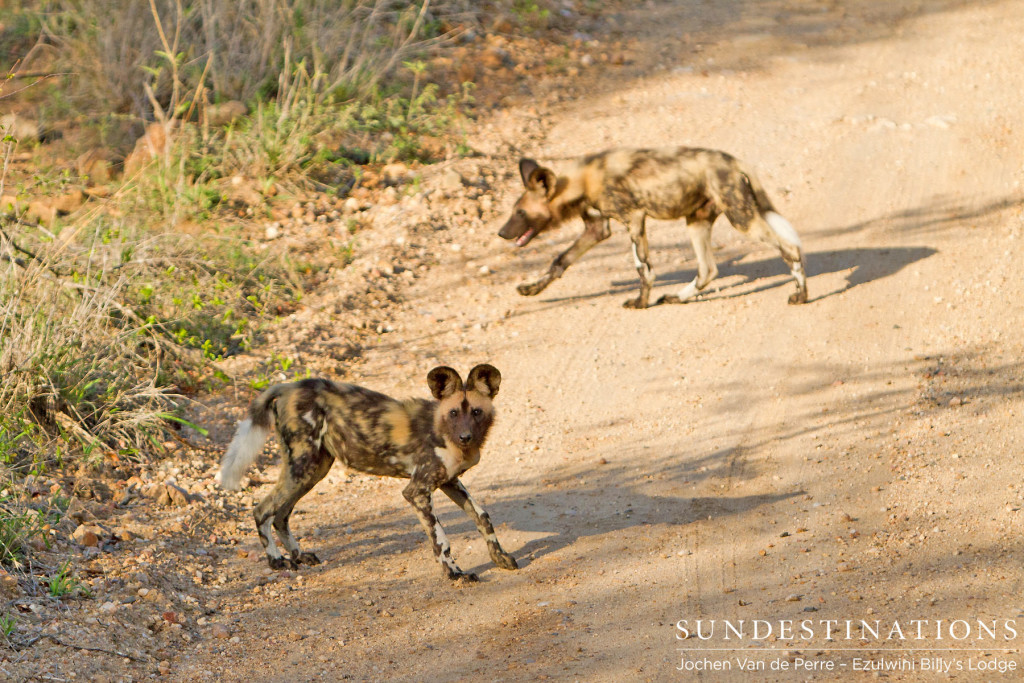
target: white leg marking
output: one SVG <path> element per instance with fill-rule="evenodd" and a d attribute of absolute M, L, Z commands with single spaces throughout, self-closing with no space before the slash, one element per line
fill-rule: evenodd
<path fill-rule="evenodd" d="M 277 535 L 286 551 L 292 554 L 299 554 L 300 552 L 299 544 L 289 530 L 288 534 L 277 532 Z"/>
<path fill-rule="evenodd" d="M 697 277 L 692 282 L 688 283 L 683 289 L 681 289 L 677 295 L 680 301 L 684 301 L 694 297 L 700 292 L 697 285 Z"/>
<path fill-rule="evenodd" d="M 441 563 L 453 572 L 458 572 L 460 571 L 452 558 L 450 554 L 450 545 L 444 531 L 439 522 L 435 522 L 434 526 L 434 530 L 437 541 L 441 549 L 441 553 L 439 557 Z"/>
<path fill-rule="evenodd" d="M 793 266 L 791 271 L 801 288 L 804 288 L 806 284 L 806 276 L 804 272 L 802 264 L 796 261 Z"/>
<path fill-rule="evenodd" d="M 782 216 L 776 212 L 770 211 L 765 214 L 765 219 L 775 234 L 784 241 L 797 247 L 801 247 L 801 240 L 792 225 Z"/>
<path fill-rule="evenodd" d="M 638 255 L 637 245 L 633 242 L 632 247 L 632 253 L 635 265 L 638 270 L 642 272 L 642 276 L 644 280 L 650 280 L 651 270 L 649 266 L 641 261 Z"/>
<path fill-rule="evenodd" d="M 266 551 L 269 557 L 276 559 L 282 557 L 274 539 L 274 531 L 272 528 L 273 516 L 269 516 L 260 526 L 260 532 L 267 540 Z"/>
<path fill-rule="evenodd" d="M 471 506 L 475 512 L 478 516 L 483 517 L 486 513 L 475 501 L 467 492 L 467 497 Z"/>

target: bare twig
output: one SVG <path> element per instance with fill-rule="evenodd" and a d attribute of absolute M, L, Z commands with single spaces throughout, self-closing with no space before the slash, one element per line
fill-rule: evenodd
<path fill-rule="evenodd" d="M 32 260 L 40 264 L 59 277 L 66 277 L 58 270 L 49 264 L 43 259 L 33 252 L 21 246 L 0 226 L 0 235 L 17 251 L 27 256 Z M 22 259 L 13 259 L 9 257 L 3 260 L 12 261 L 18 265 L 23 267 L 27 267 L 26 262 Z M 0 184 L 0 189 L 2 189 L 2 184 Z"/>
<path fill-rule="evenodd" d="M 85 651 L 101 653 L 124 658 L 144 664 L 147 660 L 120 651 L 97 647 L 92 647 L 68 642 L 52 634 L 40 634 L 26 641 L 18 642 L 12 642 L 13 648 L 16 652 L 31 647 L 41 640 L 48 639 L 57 644 L 74 649 Z"/>

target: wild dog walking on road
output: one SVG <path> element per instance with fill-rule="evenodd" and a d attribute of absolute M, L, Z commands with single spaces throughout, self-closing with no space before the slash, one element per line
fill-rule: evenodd
<path fill-rule="evenodd" d="M 335 459 L 354 470 L 379 475 L 411 479 L 402 493 L 416 512 L 445 575 L 450 579 L 476 580 L 476 574 L 461 571 L 452 557 L 448 540 L 432 509 L 431 494 L 438 487 L 472 519 L 486 542 L 492 562 L 504 569 L 518 569 L 515 559 L 501 548 L 487 514 L 473 499 L 457 477 L 476 464 L 494 418 L 493 401 L 502 377 L 495 367 L 483 363 L 472 368 L 465 383 L 453 368 L 442 366 L 432 369 L 426 379 L 435 400 L 419 399 L 398 400 L 359 386 L 314 378 L 270 387 L 251 404 L 249 418 L 241 423 L 223 459 L 218 479 L 224 488 L 234 490 L 263 447 L 271 429 L 272 411 L 283 453 L 280 477 L 272 492 L 254 508 L 254 517 L 271 569 L 295 568 L 300 564 L 319 564 L 316 554 L 303 551 L 289 529 L 289 517 L 296 502 L 309 491 L 327 474 Z M 271 535 L 271 525 L 290 557 L 283 557 Z"/>
<path fill-rule="evenodd" d="M 639 296 L 624 303 L 627 308 L 646 308 L 655 277 L 649 263 L 645 218 L 669 220 L 684 218 L 698 262 L 698 275 L 677 294 L 664 296 L 657 303 L 679 303 L 693 298 L 719 274 L 711 247 L 712 223 L 723 213 L 738 231 L 777 248 L 796 281 L 798 291 L 789 297 L 789 304 L 806 303 L 807 296 L 805 264 L 799 237 L 790 223 L 776 212 L 761 183 L 737 159 L 719 150 L 680 147 L 657 149 L 615 149 L 582 157 L 562 176 L 526 157 L 518 164 L 525 190 L 499 235 L 523 247 L 541 232 L 559 227 L 563 222 L 580 215 L 586 227 L 582 235 L 553 261 L 547 273 L 536 282 L 520 285 L 517 292 L 528 297 L 538 294 L 588 250 L 611 235 L 610 218 L 627 226 L 632 242 L 632 253 L 641 280 Z"/>

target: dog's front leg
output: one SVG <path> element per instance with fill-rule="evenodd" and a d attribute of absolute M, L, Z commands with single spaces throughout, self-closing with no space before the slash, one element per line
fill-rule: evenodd
<path fill-rule="evenodd" d="M 457 479 L 453 479 L 439 488 L 472 519 L 480 533 L 486 541 L 491 559 L 498 567 L 508 570 L 518 569 L 518 564 L 512 555 L 503 550 L 496 536 L 488 515 L 473 499 L 463 484 Z"/>
<path fill-rule="evenodd" d="M 462 571 L 456 564 L 451 555 L 449 542 L 444 531 L 432 510 L 431 493 L 431 487 L 421 481 L 413 479 L 403 491 L 403 495 L 414 509 L 430 541 L 435 558 L 440 562 L 442 570 L 447 578 L 454 580 L 462 580 L 475 581 L 479 579 L 475 574 Z"/>
<path fill-rule="evenodd" d="M 547 273 L 536 282 L 519 285 L 516 290 L 523 296 L 533 296 L 538 294 L 542 291 L 552 282 L 562 276 L 566 269 L 590 249 L 597 244 L 610 236 L 611 232 L 608 219 L 595 210 L 589 209 L 584 214 L 585 230 L 573 244 L 553 261 Z"/>
<path fill-rule="evenodd" d="M 649 252 L 648 241 L 645 229 L 645 213 L 636 211 L 630 218 L 627 224 L 632 242 L 632 252 L 636 268 L 640 277 L 640 292 L 637 298 L 628 300 L 622 304 L 625 308 L 643 309 L 647 307 L 651 290 L 654 282 L 655 276 L 649 262 Z"/>

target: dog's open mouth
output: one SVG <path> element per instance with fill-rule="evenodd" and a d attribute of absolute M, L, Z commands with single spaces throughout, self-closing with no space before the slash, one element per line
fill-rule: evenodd
<path fill-rule="evenodd" d="M 531 228 L 517 239 L 515 243 L 518 247 L 522 247 L 527 245 L 532 239 L 536 235 L 536 231 Z"/>

